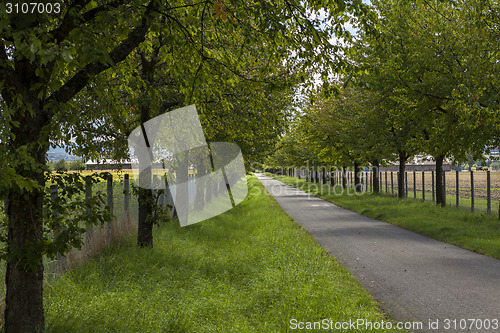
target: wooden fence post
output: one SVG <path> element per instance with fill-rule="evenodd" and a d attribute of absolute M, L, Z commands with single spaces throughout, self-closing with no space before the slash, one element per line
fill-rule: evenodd
<path fill-rule="evenodd" d="M 491 183 L 490 172 L 488 169 L 487 174 L 487 213 L 491 213 Z"/>
<path fill-rule="evenodd" d="M 368 192 L 368 177 L 370 174 L 371 173 L 367 171 L 366 173 L 365 171 L 365 192 Z"/>
<path fill-rule="evenodd" d="M 107 204 L 110 214 L 113 214 L 113 176 L 110 174 L 107 180 Z M 109 222 L 107 228 L 107 241 L 111 243 L 111 222 Z"/>
<path fill-rule="evenodd" d="M 425 201 L 425 171 L 422 171 L 422 200 Z"/>
<path fill-rule="evenodd" d="M 405 172 L 405 193 L 407 198 L 408 196 L 408 172 Z"/>
<path fill-rule="evenodd" d="M 90 179 L 86 179 L 86 185 L 85 198 L 88 203 L 92 198 L 92 183 Z M 89 244 L 91 236 L 93 229 L 92 225 L 88 225 L 86 228 L 86 244 Z M 92 213 L 91 209 L 89 206 L 86 211 L 87 215 L 93 214 Z"/>
<path fill-rule="evenodd" d="M 52 202 L 55 202 L 57 200 L 58 196 L 58 189 L 57 185 L 50 185 L 50 189 L 51 197 Z M 58 212 L 55 213 L 58 215 Z"/>
<path fill-rule="evenodd" d="M 386 170 L 385 175 L 385 192 L 387 195 L 388 191 L 388 175 Z"/>
<path fill-rule="evenodd" d="M 161 193 L 158 201 L 161 208 L 164 208 L 166 199 L 165 198 L 166 194 L 166 190 L 162 189 L 161 188 L 160 193 Z M 163 186 L 165 183 L 165 178 L 162 174 L 162 176 L 160 176 L 160 186 Z M 191 181 L 191 182 L 195 184 L 196 179 L 194 174 Z M 196 194 L 195 195 L 196 197 Z"/>
<path fill-rule="evenodd" d="M 107 205 L 109 208 L 111 215 L 113 212 L 113 177 L 111 174 L 107 180 Z"/>
<path fill-rule="evenodd" d="M 394 188 L 393 175 L 393 171 L 391 171 L 391 194 L 394 195 Z"/>
<path fill-rule="evenodd" d="M 64 254 L 60 254 L 58 253 L 56 257 L 57 261 L 57 265 L 58 273 L 62 274 L 65 270 L 66 266 L 66 258 Z M 50 187 L 51 199 L 53 203 L 58 199 L 58 186 L 56 185 L 51 185 Z M 60 213 L 56 208 L 55 213 L 58 217 Z M 61 230 L 55 230 L 54 232 L 57 237 L 57 233 L 61 232 Z"/>
<path fill-rule="evenodd" d="M 153 188 L 152 193 L 153 191 L 153 196 L 154 198 L 159 195 L 160 191 L 159 190 L 158 184 L 159 186 L 160 179 L 158 175 L 153 175 Z M 189 185 L 189 172 L 188 174 L 188 178 L 187 181 Z M 188 199 L 189 201 L 189 198 Z"/>
<path fill-rule="evenodd" d="M 446 205 L 447 200 L 446 199 L 446 173 L 443 169 L 443 192 L 444 202 Z"/>
<path fill-rule="evenodd" d="M 373 193 L 373 173 L 375 171 L 373 171 L 371 172 L 370 173 L 370 182 L 369 180 L 370 188 L 370 192 Z"/>
<path fill-rule="evenodd" d="M 416 199 L 416 171 L 413 171 L 413 185 L 414 199 Z"/>
<path fill-rule="evenodd" d="M 473 172 L 474 171 L 470 170 L 471 188 L 471 211 L 474 212 L 474 181 Z"/>
<path fill-rule="evenodd" d="M 431 173 L 432 183 L 431 181 L 432 185 L 432 201 L 435 202 L 435 182 L 434 171 L 432 171 Z"/>
<path fill-rule="evenodd" d="M 379 172 L 379 184 L 380 182 L 379 187 L 380 187 L 379 189 L 379 193 L 381 194 L 384 192 L 382 191 L 383 181 L 382 172 Z"/>
<path fill-rule="evenodd" d="M 129 178 L 129 174 L 125 174 L 124 177 L 124 211 L 125 217 L 127 220 L 128 222 L 129 216 L 129 203 L 130 195 L 129 197 L 130 189 Z"/>
<path fill-rule="evenodd" d="M 398 196 L 399 198 L 399 173 L 400 174 L 398 170 L 396 173 L 396 179 L 398 183 L 397 189 L 398 189 L 397 193 L 398 193 L 397 197 Z"/>

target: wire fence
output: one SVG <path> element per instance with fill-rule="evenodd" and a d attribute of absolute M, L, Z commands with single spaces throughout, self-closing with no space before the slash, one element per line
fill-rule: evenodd
<path fill-rule="evenodd" d="M 443 189 L 446 196 L 446 204 L 468 209 L 474 212 L 500 214 L 500 171 L 443 171 Z M 271 172 L 304 179 L 319 184 L 355 188 L 355 171 L 324 167 L 315 169 L 298 168 L 272 169 Z M 436 171 L 408 171 L 404 173 L 403 196 L 420 200 L 436 202 Z M 399 172 L 389 171 L 378 171 L 379 190 L 382 195 L 398 196 Z M 373 193 L 374 170 L 359 172 L 359 191 Z"/>

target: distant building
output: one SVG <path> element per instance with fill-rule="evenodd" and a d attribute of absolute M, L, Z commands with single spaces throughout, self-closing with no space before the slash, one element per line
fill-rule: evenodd
<path fill-rule="evenodd" d="M 489 147 L 490 149 L 490 154 L 488 155 L 493 156 L 497 157 L 500 156 L 500 147 Z"/>
<path fill-rule="evenodd" d="M 85 163 L 86 167 L 86 170 L 111 170 L 128 169 L 132 169 L 132 161 L 123 159 L 119 161 L 114 160 L 110 159 L 103 159 L 101 160 L 90 160 Z"/>
<path fill-rule="evenodd" d="M 89 160 L 85 163 L 86 167 L 86 170 L 129 170 L 133 168 L 133 165 L 138 163 L 138 160 L 133 160 L 123 159 L 118 161 L 111 159 L 104 159 L 100 160 Z M 153 164 L 153 169 L 163 169 L 163 164 L 158 162 Z M 188 176 L 192 176 L 196 172 L 194 167 L 190 166 L 188 169 Z"/>

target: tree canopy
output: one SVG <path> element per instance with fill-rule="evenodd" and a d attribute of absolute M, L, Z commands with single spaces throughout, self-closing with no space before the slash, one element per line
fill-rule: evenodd
<path fill-rule="evenodd" d="M 361 27 L 346 56 L 350 64 L 357 69 L 353 74 L 341 76 L 340 80 L 345 86 L 339 95 L 325 99 L 316 99 L 315 105 L 305 108 L 301 122 L 307 122 L 317 134 L 313 140 L 296 142 L 314 151 L 321 157 L 325 151 L 328 158 L 323 158 L 323 163 L 346 164 L 365 163 L 375 165 L 379 162 L 398 160 L 404 173 L 404 164 L 408 158 L 416 154 L 431 155 L 437 162 L 437 177 L 438 203 L 444 203 L 445 198 L 442 192 L 441 166 L 445 158 L 453 159 L 457 163 L 466 161 L 469 156 L 481 156 L 492 146 L 498 145 L 500 141 L 500 113 L 498 107 L 498 43 L 494 41 L 499 37 L 499 7 L 496 1 L 429 1 L 372 0 L 373 22 L 368 29 Z M 403 185 L 402 172 L 399 185 Z M 291 140 L 285 137 L 283 141 Z"/>

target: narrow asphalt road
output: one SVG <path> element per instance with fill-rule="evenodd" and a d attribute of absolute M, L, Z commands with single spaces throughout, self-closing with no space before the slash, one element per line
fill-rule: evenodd
<path fill-rule="evenodd" d="M 429 330 L 429 321 L 439 321 L 432 331 L 447 332 L 465 331 L 476 332 L 481 331 L 500 332 L 500 260 L 488 257 L 448 244 L 428 238 L 391 224 L 375 220 L 342 208 L 261 174 L 255 174 L 277 202 L 295 221 L 306 229 L 319 243 L 345 266 L 357 279 L 382 305 L 384 311 L 397 321 L 422 321 L 424 330 Z M 466 329 L 459 329 L 466 323 L 462 320 L 468 320 Z M 485 325 L 489 325 L 490 330 L 484 330 Z M 468 319 L 481 319 L 475 321 Z"/>

